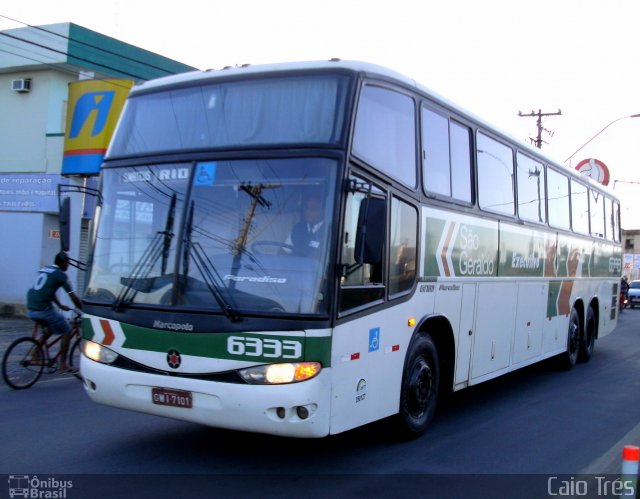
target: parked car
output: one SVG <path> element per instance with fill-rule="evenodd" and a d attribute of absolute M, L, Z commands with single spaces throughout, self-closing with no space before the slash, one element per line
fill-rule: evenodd
<path fill-rule="evenodd" d="M 629 286 L 628 299 L 628 304 L 632 309 L 636 305 L 640 305 L 640 280 L 635 280 L 630 282 Z"/>

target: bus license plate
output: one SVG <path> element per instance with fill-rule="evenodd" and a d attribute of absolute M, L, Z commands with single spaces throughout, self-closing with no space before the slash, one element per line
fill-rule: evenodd
<path fill-rule="evenodd" d="M 192 392 L 187 391 L 155 387 L 152 390 L 152 402 L 157 405 L 161 405 L 186 408 L 192 408 Z"/>

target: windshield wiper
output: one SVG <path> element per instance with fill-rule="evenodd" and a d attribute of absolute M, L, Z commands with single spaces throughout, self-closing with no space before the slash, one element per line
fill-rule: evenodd
<path fill-rule="evenodd" d="M 121 278 L 122 288 L 112 307 L 115 311 L 121 311 L 123 306 L 131 302 L 135 297 L 139 291 L 145 292 L 149 292 L 153 286 L 155 279 L 147 279 L 159 258 L 162 256 L 161 275 L 165 275 L 171 243 L 174 234 L 173 229 L 176 205 L 176 194 L 173 192 L 168 212 L 164 231 L 158 231 L 150 242 L 130 273 L 126 278 Z"/>
<path fill-rule="evenodd" d="M 223 312 L 232 322 L 239 322 L 241 318 L 232 305 L 228 302 L 220 291 L 220 289 L 227 289 L 223 281 L 212 262 L 206 254 L 201 245 L 192 241 L 193 224 L 194 202 L 192 201 L 189 211 L 187 220 L 187 224 L 183 241 L 183 267 L 184 275 L 188 277 L 189 262 L 192 257 L 203 279 L 205 284 Z"/>

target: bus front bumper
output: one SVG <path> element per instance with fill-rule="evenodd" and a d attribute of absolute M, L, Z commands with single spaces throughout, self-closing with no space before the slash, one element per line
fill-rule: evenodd
<path fill-rule="evenodd" d="M 213 427 L 305 438 L 323 437 L 329 434 L 330 408 L 330 369 L 323 369 L 315 378 L 303 382 L 280 385 L 250 385 L 209 381 L 165 376 L 126 370 L 95 362 L 83 356 L 81 362 L 81 371 L 86 392 L 93 401 L 110 406 L 197 423 Z"/>

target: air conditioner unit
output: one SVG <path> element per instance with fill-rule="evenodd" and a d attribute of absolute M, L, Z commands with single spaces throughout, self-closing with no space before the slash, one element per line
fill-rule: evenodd
<path fill-rule="evenodd" d="M 16 92 L 23 93 L 29 92 L 31 89 L 31 81 L 30 77 L 25 79 L 17 79 L 11 81 L 11 89 Z"/>

